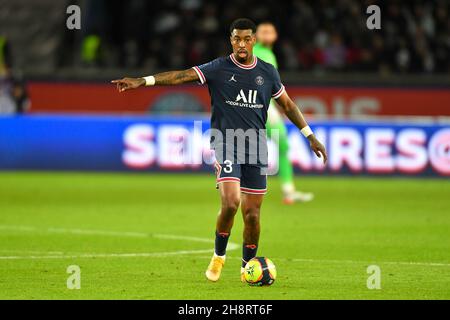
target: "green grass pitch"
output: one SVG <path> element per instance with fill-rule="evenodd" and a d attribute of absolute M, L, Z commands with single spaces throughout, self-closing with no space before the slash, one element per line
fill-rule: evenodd
<path fill-rule="evenodd" d="M 450 299 L 450 185 L 448 180 L 418 179 L 311 177 L 300 177 L 295 181 L 301 188 L 315 193 L 316 199 L 312 203 L 289 206 L 283 206 L 277 178 L 269 178 L 269 192 L 262 207 L 262 232 L 258 255 L 270 257 L 277 267 L 278 277 L 273 286 L 260 288 L 247 286 L 239 279 L 242 233 L 242 221 L 240 213 L 235 220 L 227 262 L 219 282 L 210 284 L 203 275 L 212 253 L 215 219 L 220 205 L 213 175 L 112 174 L 56 173 L 12 173 L 0 173 L 0 299 L 388 299 Z M 66 287 L 69 265 L 78 265 L 81 270 L 81 290 L 71 290 Z M 368 265 L 379 265 L 381 272 L 381 290 L 367 289 Z"/>

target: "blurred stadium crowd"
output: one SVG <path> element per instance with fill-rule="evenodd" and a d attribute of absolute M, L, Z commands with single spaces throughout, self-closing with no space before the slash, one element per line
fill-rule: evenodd
<path fill-rule="evenodd" d="M 22 79 L 89 79 L 110 73 L 117 74 L 119 69 L 130 74 L 143 70 L 159 71 L 184 68 L 200 64 L 229 53 L 228 27 L 235 18 L 246 16 L 257 22 L 272 21 L 279 30 L 279 40 L 274 48 L 281 71 L 303 72 L 316 75 L 341 75 L 346 72 L 351 79 L 355 73 L 387 79 L 395 77 L 390 75 L 419 75 L 430 74 L 436 77 L 450 75 L 450 0 L 414 0 L 410 1 L 392 0 L 287 0 L 283 1 L 253 0 L 242 1 L 180 0 L 149 1 L 143 0 L 68 0 L 64 1 L 42 0 L 31 2 L 27 0 L 0 0 L 0 97 L 2 110 L 21 112 L 29 108 L 29 100 Z M 81 30 L 70 30 L 66 27 L 67 7 L 74 4 L 81 7 Z M 381 9 L 381 30 L 369 30 L 365 24 L 369 16 L 366 12 L 367 6 L 377 4 Z"/>
<path fill-rule="evenodd" d="M 134 0 L 125 1 L 115 0 L 86 0 L 84 4 L 86 12 L 82 39 L 75 38 L 73 32 L 66 31 L 60 65 L 82 63 L 104 66 L 145 67 L 153 69 L 180 68 L 202 63 L 229 52 L 227 35 L 230 22 L 237 17 L 246 16 L 258 22 L 269 20 L 275 22 L 280 34 L 280 40 L 275 47 L 281 70 L 356 71 L 378 73 L 448 73 L 450 69 L 450 25 L 449 12 L 450 2 L 446 0 L 382 1 L 338 0 L 239 1 L 177 0 L 154 1 Z M 372 3 L 380 6 L 382 19 L 381 30 L 368 30 L 366 26 L 367 15 L 366 8 Z M 77 55 L 81 51 L 81 58 Z"/>
<path fill-rule="evenodd" d="M 6 45 L 0 41 L 0 65 L 5 56 L 2 50 L 10 44 L 15 67 L 25 70 L 38 69 L 38 74 L 53 73 L 61 68 L 76 68 L 90 66 L 102 68 L 116 68 L 160 70 L 187 67 L 208 61 L 229 52 L 228 33 L 229 24 L 237 17 L 248 16 L 256 22 L 271 21 L 278 27 L 280 38 L 275 48 L 281 71 L 364 72 L 373 74 L 446 73 L 450 72 L 450 2 L 446 0 L 414 0 L 410 1 L 390 0 L 287 0 L 283 1 L 251 0 L 244 1 L 176 0 L 153 1 L 139 0 L 70 0 L 62 1 L 42 0 L 31 3 L 27 0 L 0 0 L 0 36 L 6 40 Z M 66 8 L 73 4 L 80 5 L 82 12 L 81 30 L 67 30 L 66 25 Z M 381 7 L 381 30 L 369 30 L 366 26 L 367 15 L 366 8 L 373 3 Z"/>

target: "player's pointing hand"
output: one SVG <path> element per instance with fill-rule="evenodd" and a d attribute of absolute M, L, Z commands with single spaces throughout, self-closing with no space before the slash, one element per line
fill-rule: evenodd
<path fill-rule="evenodd" d="M 307 137 L 310 142 L 310 146 L 316 155 L 318 157 L 323 159 L 323 163 L 326 164 L 328 159 L 326 150 L 323 144 L 318 140 L 316 138 L 314 135 L 311 135 Z"/>
<path fill-rule="evenodd" d="M 111 83 L 116 84 L 117 88 L 119 92 L 123 92 L 130 89 L 135 89 L 141 86 L 145 85 L 145 79 L 141 78 L 122 78 L 124 79 L 120 79 L 111 81 Z"/>

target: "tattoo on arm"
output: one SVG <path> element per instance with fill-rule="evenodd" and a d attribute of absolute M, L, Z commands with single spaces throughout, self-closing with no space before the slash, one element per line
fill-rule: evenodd
<path fill-rule="evenodd" d="M 165 72 L 154 75 L 155 79 L 155 84 L 158 85 L 175 85 L 192 82 L 199 80 L 197 75 L 194 69 L 190 69 L 179 71 L 173 71 Z"/>
<path fill-rule="evenodd" d="M 301 129 L 308 125 L 302 113 L 295 103 L 286 95 L 283 95 L 279 100 L 278 98 L 277 103 L 281 106 L 289 120 L 298 128 Z"/>
<path fill-rule="evenodd" d="M 303 128 L 307 126 L 307 123 L 298 107 L 295 104 L 290 110 L 286 111 L 286 114 L 289 119 L 295 126 L 301 130 Z"/>

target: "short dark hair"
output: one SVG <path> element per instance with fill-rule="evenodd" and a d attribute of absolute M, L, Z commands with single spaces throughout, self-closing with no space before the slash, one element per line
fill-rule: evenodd
<path fill-rule="evenodd" d="M 256 33 L 256 27 L 255 23 L 251 20 L 246 18 L 241 18 L 234 20 L 230 26 L 230 34 L 232 33 L 234 29 L 240 30 L 244 30 L 251 29 L 252 31 L 252 33 Z"/>

